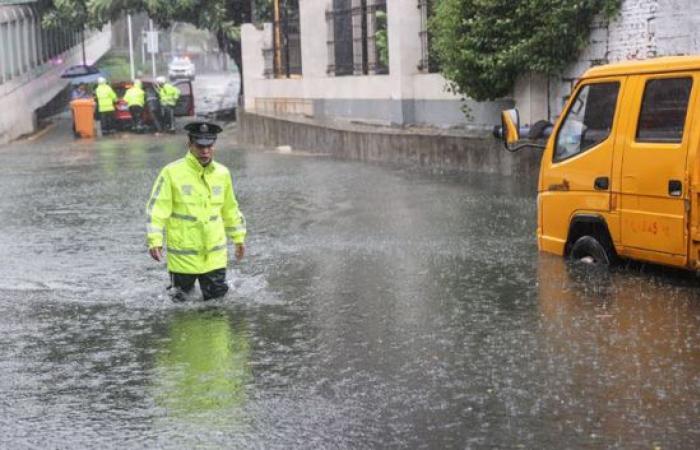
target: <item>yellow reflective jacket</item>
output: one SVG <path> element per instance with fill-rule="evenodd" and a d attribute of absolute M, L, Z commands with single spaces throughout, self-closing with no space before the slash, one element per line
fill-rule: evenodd
<path fill-rule="evenodd" d="M 117 96 L 113 89 L 109 85 L 105 84 L 99 84 L 95 91 L 95 95 L 97 99 L 98 107 L 98 112 L 110 112 L 115 110 L 114 103 L 117 99 Z"/>
<path fill-rule="evenodd" d="M 132 106 L 139 106 L 143 107 L 145 102 L 145 93 L 142 88 L 140 84 L 134 84 L 132 87 L 128 88 L 123 97 L 129 107 Z"/>
<path fill-rule="evenodd" d="M 147 207 L 148 224 L 147 238 L 148 248 L 163 247 L 163 231 L 168 239 L 165 246 L 168 270 L 175 273 L 200 274 L 226 267 L 228 261 L 226 240 L 227 236 L 235 243 L 243 243 L 246 235 L 246 221 L 238 207 L 229 170 L 224 166 L 213 161 L 203 168 L 198 161 L 189 151 L 185 157 L 164 167 L 155 181 Z"/>
<path fill-rule="evenodd" d="M 175 106 L 181 94 L 180 89 L 175 86 L 171 84 L 166 82 L 158 91 L 159 96 L 161 104 L 167 106 Z"/>

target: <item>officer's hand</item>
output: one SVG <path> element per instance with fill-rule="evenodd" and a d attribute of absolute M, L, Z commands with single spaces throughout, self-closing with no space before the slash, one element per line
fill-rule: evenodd
<path fill-rule="evenodd" d="M 152 258 L 156 261 L 160 262 L 162 258 L 162 247 L 153 247 L 149 249 L 149 253 Z"/>
<path fill-rule="evenodd" d="M 245 254 L 245 248 L 244 244 L 235 244 L 235 255 L 237 262 L 240 262 L 243 258 Z"/>

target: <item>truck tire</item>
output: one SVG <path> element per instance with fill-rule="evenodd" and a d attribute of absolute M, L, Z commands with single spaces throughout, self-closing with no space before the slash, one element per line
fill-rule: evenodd
<path fill-rule="evenodd" d="M 570 258 L 574 261 L 578 261 L 590 264 L 604 266 L 610 266 L 614 259 L 611 251 L 604 246 L 599 240 L 592 236 L 586 235 L 576 239 L 570 253 Z"/>

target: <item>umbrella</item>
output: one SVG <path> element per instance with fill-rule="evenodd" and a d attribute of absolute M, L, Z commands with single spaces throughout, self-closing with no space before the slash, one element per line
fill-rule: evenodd
<path fill-rule="evenodd" d="M 90 83 L 96 83 L 98 78 L 106 75 L 97 68 L 98 67 L 87 65 L 74 65 L 64 70 L 60 77 L 71 81 L 71 84 Z"/>

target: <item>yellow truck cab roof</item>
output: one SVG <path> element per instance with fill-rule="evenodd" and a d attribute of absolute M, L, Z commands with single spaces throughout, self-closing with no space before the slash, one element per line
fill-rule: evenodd
<path fill-rule="evenodd" d="M 665 73 L 679 71 L 700 70 L 700 55 L 693 55 L 689 56 L 675 56 L 661 57 L 644 60 L 636 60 L 610 64 L 593 67 L 586 71 L 580 79 L 585 79 L 624 75 L 662 72 Z"/>

